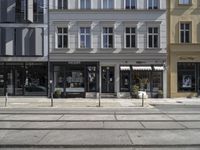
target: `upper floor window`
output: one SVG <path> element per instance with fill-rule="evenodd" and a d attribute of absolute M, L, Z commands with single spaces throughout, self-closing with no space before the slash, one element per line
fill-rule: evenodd
<path fill-rule="evenodd" d="M 91 7 L 91 0 L 80 0 L 80 8 L 83 9 L 90 9 Z"/>
<path fill-rule="evenodd" d="M 148 30 L 148 48 L 158 48 L 159 46 L 159 28 L 157 27 L 149 27 Z"/>
<path fill-rule="evenodd" d="M 58 9 L 68 9 L 68 0 L 57 0 L 58 2 Z"/>
<path fill-rule="evenodd" d="M 103 2 L 103 9 L 113 9 L 114 7 L 114 0 L 102 0 Z"/>
<path fill-rule="evenodd" d="M 159 0 L 148 0 L 148 9 L 159 9 Z"/>
<path fill-rule="evenodd" d="M 90 27 L 81 27 L 80 30 L 80 48 L 91 48 L 91 32 Z"/>
<path fill-rule="evenodd" d="M 135 9 L 136 7 L 136 0 L 125 0 L 125 9 Z"/>
<path fill-rule="evenodd" d="M 57 48 L 68 48 L 68 28 L 66 27 L 58 27 L 57 30 Z"/>
<path fill-rule="evenodd" d="M 135 48 L 136 46 L 136 28 L 134 27 L 127 27 L 125 33 L 125 40 L 126 46 L 125 44 L 126 47 L 124 48 Z"/>
<path fill-rule="evenodd" d="M 183 5 L 187 5 L 191 3 L 191 0 L 179 0 L 179 4 Z"/>
<path fill-rule="evenodd" d="M 103 48 L 113 48 L 113 43 L 114 39 L 113 38 L 113 28 L 111 27 L 104 27 L 103 30 Z"/>
<path fill-rule="evenodd" d="M 180 23 L 180 42 L 183 43 L 190 43 L 190 25 L 191 27 L 190 23 Z"/>
<path fill-rule="evenodd" d="M 44 47 L 43 48 L 44 40 L 44 36 L 43 28 L 25 28 L 19 27 L 15 28 L 9 27 L 10 28 L 4 27 L 6 28 L 0 28 L 0 55 L 21 56 L 41 56 L 43 55 Z M 9 37 L 9 40 L 7 40 L 7 37 Z"/>

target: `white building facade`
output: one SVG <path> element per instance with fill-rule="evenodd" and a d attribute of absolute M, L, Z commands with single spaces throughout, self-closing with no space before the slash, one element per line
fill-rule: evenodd
<path fill-rule="evenodd" d="M 163 93 L 164 98 L 166 95 L 167 85 L 166 72 L 167 48 L 166 4 L 166 0 L 59 0 L 50 0 L 49 8 L 50 6 L 49 20 L 50 30 L 49 35 L 50 43 L 49 56 L 51 77 L 53 84 L 54 95 L 57 97 L 97 97 L 100 91 L 103 96 L 126 97 L 130 97 L 133 88 L 139 88 L 139 90 L 144 90 L 148 93 L 149 97 L 157 97 L 159 93 Z"/>

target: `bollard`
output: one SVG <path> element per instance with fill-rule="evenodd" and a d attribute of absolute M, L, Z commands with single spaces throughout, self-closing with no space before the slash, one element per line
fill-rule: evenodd
<path fill-rule="evenodd" d="M 6 91 L 5 100 L 5 107 L 7 107 L 8 97 L 8 93 Z"/>
<path fill-rule="evenodd" d="M 53 107 L 53 92 L 51 92 L 51 107 Z"/>
<path fill-rule="evenodd" d="M 144 93 L 142 93 L 142 107 L 144 107 Z"/>

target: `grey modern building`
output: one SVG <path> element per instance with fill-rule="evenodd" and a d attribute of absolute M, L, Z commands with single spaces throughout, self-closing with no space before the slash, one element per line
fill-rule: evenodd
<path fill-rule="evenodd" d="M 5 95 L 6 91 L 10 95 L 18 96 L 47 95 L 48 73 L 47 67 L 48 57 L 48 4 L 46 0 L 0 0 L 0 95 Z"/>
<path fill-rule="evenodd" d="M 166 0 L 50 0 L 49 4 L 50 8 L 49 18 L 50 32 L 49 36 L 50 40 L 49 59 L 51 66 L 50 70 L 53 83 L 53 88 L 55 96 L 62 97 L 98 97 L 99 90 L 104 96 L 129 97 L 131 91 L 134 86 L 141 88 L 147 92 L 150 97 L 155 97 L 160 92 L 166 96 L 167 84 L 166 78 L 167 74 L 165 65 L 167 56 L 166 13 Z"/>

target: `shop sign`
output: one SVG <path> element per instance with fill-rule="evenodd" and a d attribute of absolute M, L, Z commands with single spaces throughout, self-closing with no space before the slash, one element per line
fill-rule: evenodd
<path fill-rule="evenodd" d="M 195 60 L 195 57 L 179 57 L 180 60 Z"/>
<path fill-rule="evenodd" d="M 73 65 L 80 64 L 82 63 L 79 61 L 70 61 L 67 63 Z"/>

